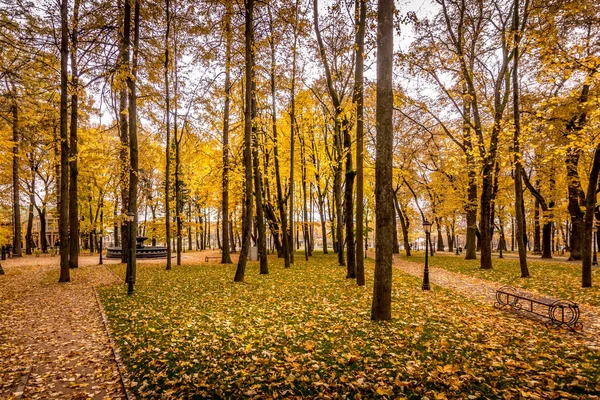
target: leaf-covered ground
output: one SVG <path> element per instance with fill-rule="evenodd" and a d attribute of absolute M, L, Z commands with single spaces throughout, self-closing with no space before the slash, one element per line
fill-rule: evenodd
<path fill-rule="evenodd" d="M 500 283 L 536 291 L 555 297 L 570 299 L 580 303 L 585 303 L 596 306 L 600 306 L 600 267 L 593 267 L 592 274 L 594 286 L 590 288 L 581 288 L 581 263 L 576 263 L 547 260 L 529 260 L 528 267 L 531 277 L 525 279 L 521 277 L 518 259 L 510 258 L 500 259 L 494 254 L 492 270 L 480 270 L 480 260 L 465 260 L 464 255 L 456 256 L 445 253 L 437 253 L 429 259 L 430 265 L 452 271 Z M 403 260 L 424 263 L 424 252 L 419 252 L 410 257 L 400 256 Z"/>
<path fill-rule="evenodd" d="M 71 271 L 72 283 L 58 284 L 58 257 L 25 257 L 8 259 L 2 263 L 7 275 L 0 276 L 0 399 L 46 399 L 50 398 L 65 399 L 125 399 L 120 378 L 102 321 L 91 284 L 113 283 L 115 277 L 104 267 L 95 265 L 97 257 L 81 258 L 81 268 Z"/>
<path fill-rule="evenodd" d="M 356 287 L 354 282 L 344 279 L 345 269 L 337 266 L 335 257 L 320 255 L 307 262 L 300 260 L 289 270 L 282 269 L 280 261 L 270 257 L 270 274 L 261 276 L 255 263 L 249 263 L 245 284 L 232 283 L 235 267 L 215 264 L 185 265 L 168 272 L 159 265 L 140 265 L 135 296 L 128 298 L 122 285 L 102 288 L 100 294 L 112 328 L 133 381 L 133 389 L 141 397 L 189 398 L 222 397 L 247 397 L 266 398 L 295 397 L 365 398 L 369 397 L 450 398 L 536 397 L 541 398 L 595 398 L 600 391 L 600 354 L 585 348 L 576 334 L 549 330 L 537 322 L 521 318 L 437 287 L 429 293 L 421 292 L 419 279 L 394 271 L 393 322 L 375 323 L 369 320 L 372 285 L 372 266 L 367 269 L 367 288 Z M 123 267 L 113 267 L 122 276 Z"/>

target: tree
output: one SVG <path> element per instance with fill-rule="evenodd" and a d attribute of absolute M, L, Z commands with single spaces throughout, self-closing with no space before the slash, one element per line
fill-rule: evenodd
<path fill-rule="evenodd" d="M 166 155 L 165 178 L 165 216 L 166 238 L 167 254 L 166 269 L 171 270 L 171 237 L 170 214 L 170 165 L 171 159 L 170 154 L 171 150 L 170 133 L 170 104 L 169 81 L 169 67 L 170 63 L 169 58 L 169 47 L 171 20 L 170 11 L 170 0 L 165 0 L 166 10 L 166 27 L 164 45 L 165 45 L 164 56 L 164 72 L 165 94 L 165 101 L 166 109 L 165 113 L 166 123 L 166 140 L 165 151 Z"/>
<path fill-rule="evenodd" d="M 367 0 L 357 0 L 355 3 L 355 18 L 357 27 L 356 32 L 356 60 L 355 75 L 354 98 L 356 105 L 356 161 L 357 165 L 356 178 L 356 202 L 357 206 L 356 211 L 356 276 L 358 286 L 365 286 L 364 267 L 364 236 L 363 232 L 364 218 L 364 171 L 363 167 L 364 137 L 364 85 L 363 81 L 364 59 L 364 44 L 365 28 L 367 9 Z"/>
<path fill-rule="evenodd" d="M 78 101 L 79 81 L 77 51 L 78 49 L 79 13 L 80 0 L 74 0 L 73 5 L 72 31 L 71 38 L 71 83 L 72 87 L 71 98 L 69 148 L 69 268 L 78 268 L 79 242 L 79 219 L 78 196 L 78 160 L 77 141 L 78 119 Z"/>
<path fill-rule="evenodd" d="M 12 117 L 13 149 L 13 161 L 12 165 L 13 187 L 13 225 L 14 229 L 13 244 L 13 254 L 18 257 L 22 256 L 21 210 L 20 209 L 19 156 L 19 145 L 20 141 L 19 128 L 19 112 L 17 102 L 17 95 L 15 86 L 13 83 L 13 96 L 12 94 L 13 103 L 11 107 Z"/>
<path fill-rule="evenodd" d="M 530 277 L 527 265 L 527 257 L 524 239 L 525 231 L 525 218 L 522 207 L 523 199 L 522 176 L 522 167 L 520 149 L 521 134 L 519 98 L 520 98 L 519 87 L 519 43 L 521 38 L 522 26 L 524 26 L 527 18 L 527 12 L 528 0 L 525 3 L 523 22 L 520 21 L 519 14 L 519 0 L 514 0 L 513 7 L 513 20 L 512 24 L 513 38 L 513 50 L 514 54 L 513 59 L 512 82 L 513 86 L 513 116 L 514 126 L 513 145 L 514 159 L 515 203 L 516 236 L 518 247 L 521 275 L 522 278 Z"/>
<path fill-rule="evenodd" d="M 136 85 L 138 62 L 138 56 L 140 33 L 140 7 L 139 0 L 134 0 L 134 34 L 131 71 L 128 75 L 127 80 L 129 107 L 128 120 L 129 132 L 129 152 L 130 156 L 129 175 L 129 190 L 128 197 L 129 199 L 128 212 L 134 214 L 134 220 L 129 223 L 130 237 L 134 238 L 137 236 L 138 220 L 138 178 L 139 174 L 138 157 L 137 116 L 137 102 Z M 131 264 L 133 267 L 130 278 L 135 284 L 136 272 L 136 248 L 129 255 L 131 258 Z"/>
<path fill-rule="evenodd" d="M 393 227 L 392 155 L 393 143 L 393 88 L 392 81 L 393 59 L 393 27 L 394 5 L 393 0 L 378 0 L 377 51 L 377 107 L 376 111 L 377 127 L 376 160 L 376 252 L 375 277 L 371 316 L 371 320 L 391 320 L 391 314 Z"/>
<path fill-rule="evenodd" d="M 245 0 L 245 94 L 244 135 L 243 153 L 244 171 L 244 200 L 242 230 L 242 246 L 234 280 L 236 282 L 244 282 L 245 271 L 250 244 L 250 239 L 253 209 L 252 204 L 252 146 L 251 142 L 252 138 L 252 116 L 254 65 L 254 30 L 253 26 L 254 0 Z"/>
<path fill-rule="evenodd" d="M 290 268 L 290 248 L 293 246 L 290 241 L 290 237 L 288 234 L 288 222 L 286 212 L 286 203 L 283 194 L 281 179 L 277 122 L 275 74 L 276 63 L 275 44 L 271 7 L 268 5 L 270 34 L 271 60 L 270 78 L 271 88 L 271 100 L 272 98 L 271 108 L 273 141 L 274 163 L 277 195 L 277 201 L 280 217 L 281 224 L 282 250 L 284 261 L 284 268 Z"/>
<path fill-rule="evenodd" d="M 69 211 L 68 207 L 69 183 L 69 148 L 67 126 L 68 111 L 67 107 L 68 85 L 68 72 L 67 68 L 68 54 L 68 4 L 67 0 L 62 0 L 61 5 L 61 31 L 60 54 L 61 65 L 60 74 L 61 79 L 60 90 L 60 186 L 59 209 L 60 271 L 59 282 L 70 282 L 69 263 Z"/>
<path fill-rule="evenodd" d="M 230 253 L 229 222 L 230 224 L 229 209 L 229 119 L 230 108 L 231 86 L 230 76 L 231 72 L 231 51 L 232 41 L 231 22 L 233 10 L 230 2 L 226 2 L 224 20 L 224 30 L 226 51 L 225 58 L 224 106 L 223 113 L 223 137 L 222 135 L 223 159 L 222 198 L 222 228 L 223 242 L 221 263 L 226 264 L 232 263 Z"/>
<path fill-rule="evenodd" d="M 351 193 L 354 177 L 352 166 L 351 140 L 349 136 L 349 123 L 348 116 L 344 114 L 344 101 L 346 86 L 352 73 L 354 60 L 347 60 L 342 56 L 347 53 L 355 55 L 343 46 L 332 49 L 334 62 L 333 66 L 337 68 L 332 71 L 324 41 L 319 26 L 319 11 L 318 0 L 313 1 L 313 22 L 321 61 L 325 73 L 327 92 L 333 106 L 331 114 L 334 122 L 333 143 L 335 164 L 334 171 L 333 194 L 335 204 L 336 224 L 336 235 L 337 244 L 333 249 L 338 252 L 338 262 L 341 266 L 346 265 L 343 252 L 344 248 L 343 222 L 346 222 L 346 238 L 350 260 L 347 266 L 347 276 L 355 277 L 355 251 L 354 247 L 353 230 L 352 212 L 353 204 Z M 346 158 L 346 215 L 345 219 L 342 204 L 342 165 L 344 154 Z M 342 10 L 340 9 L 343 5 L 337 4 L 334 8 L 336 18 L 341 18 Z M 340 30 L 339 35 L 343 34 Z"/>

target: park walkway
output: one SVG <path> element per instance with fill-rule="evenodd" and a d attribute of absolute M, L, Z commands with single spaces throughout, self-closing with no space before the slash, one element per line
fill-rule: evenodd
<path fill-rule="evenodd" d="M 97 257 L 81 257 L 80 268 L 71 272 L 71 283 L 58 284 L 58 257 L 26 258 L 4 260 L 3 265 L 6 275 L 0 277 L 0 399 L 45 399 L 49 398 L 72 399 L 121 399 L 125 397 L 122 383 L 109 340 L 106 333 L 93 285 L 112 283 L 118 278 L 105 267 L 97 265 Z"/>
<path fill-rule="evenodd" d="M 503 285 L 498 283 L 435 267 L 430 267 L 430 282 L 434 284 L 456 292 L 465 297 L 492 305 L 496 302 L 495 290 Z M 580 320 L 584 325 L 583 331 L 576 335 L 581 335 L 586 344 L 591 348 L 596 350 L 600 350 L 600 308 L 586 304 L 579 304 L 581 312 L 581 316 Z M 423 264 L 404 260 L 395 255 L 394 258 L 394 267 L 408 274 L 422 278 L 424 268 Z M 535 317 L 525 313 L 524 318 L 535 318 Z M 518 289 L 523 292 L 536 295 L 524 289 Z"/>

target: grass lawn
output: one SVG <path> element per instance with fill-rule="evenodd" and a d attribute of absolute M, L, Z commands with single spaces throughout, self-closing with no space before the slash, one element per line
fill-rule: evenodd
<path fill-rule="evenodd" d="M 580 303 L 586 303 L 591 305 L 600 306 L 600 267 L 593 267 L 592 278 L 595 287 L 585 289 L 581 287 L 581 265 L 572 263 L 545 261 L 532 261 L 527 263 L 531 278 L 520 278 L 520 269 L 518 259 L 498 259 L 496 253 L 493 257 L 493 270 L 480 270 L 480 260 L 465 260 L 464 256 L 454 256 L 446 254 L 437 253 L 428 260 L 431 266 L 443 268 L 447 270 L 477 277 L 484 279 L 540 292 L 554 297 L 570 299 Z M 402 259 L 420 263 L 424 263 L 424 253 L 420 252 L 408 257 L 401 255 Z"/>
<path fill-rule="evenodd" d="M 542 324 L 469 300 L 437 287 L 429 293 L 421 292 L 419 279 L 394 271 L 393 321 L 376 324 L 369 319 L 372 290 L 372 264 L 368 265 L 366 289 L 345 278 L 345 268 L 336 266 L 336 256 L 317 255 L 307 262 L 298 256 L 292 269 L 284 270 L 279 260 L 270 257 L 270 275 L 258 275 L 258 263 L 249 263 L 245 284 L 232 283 L 235 267 L 215 264 L 185 265 L 166 272 L 161 266 L 139 265 L 135 297 L 127 297 L 125 285 L 103 287 L 99 293 L 134 384 L 133 390 L 141 397 L 187 398 L 242 397 L 266 398 L 327 396 L 335 398 L 399 397 L 441 399 L 445 398 L 522 397 L 529 394 L 547 398 L 580 398 L 600 393 L 600 355 L 583 346 L 575 334 L 546 329 Z M 124 265 L 111 267 L 123 277 Z"/>

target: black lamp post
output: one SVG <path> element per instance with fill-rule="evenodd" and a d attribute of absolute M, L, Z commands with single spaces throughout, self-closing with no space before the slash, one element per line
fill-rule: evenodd
<path fill-rule="evenodd" d="M 128 295 L 133 295 L 134 290 L 133 273 L 133 266 L 135 254 L 135 238 L 133 230 L 133 224 L 135 217 L 133 212 L 129 211 L 127 214 L 127 219 L 129 223 L 129 254 L 127 266 L 127 275 L 128 291 Z"/>
<path fill-rule="evenodd" d="M 598 232 L 594 231 L 593 240 L 593 255 L 592 264 L 593 266 L 597 266 L 598 265 L 597 256 L 597 233 Z"/>
<path fill-rule="evenodd" d="M 430 290 L 429 277 L 428 255 L 429 251 L 429 239 L 432 225 L 433 224 L 424 219 L 423 224 L 423 228 L 426 235 L 425 242 L 425 260 L 424 277 L 422 286 L 422 290 Z"/>

